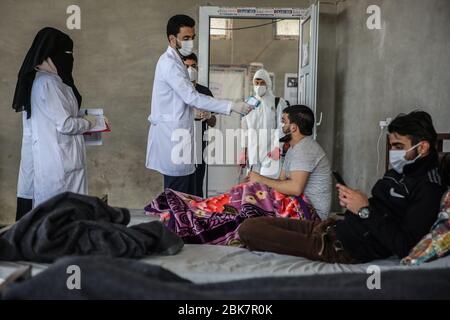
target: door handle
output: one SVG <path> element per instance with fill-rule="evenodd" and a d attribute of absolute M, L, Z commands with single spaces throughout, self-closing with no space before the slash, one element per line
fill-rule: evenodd
<path fill-rule="evenodd" d="M 320 116 L 319 120 L 316 124 L 317 127 L 321 125 L 322 121 L 323 114 L 324 113 L 320 112 Z"/>

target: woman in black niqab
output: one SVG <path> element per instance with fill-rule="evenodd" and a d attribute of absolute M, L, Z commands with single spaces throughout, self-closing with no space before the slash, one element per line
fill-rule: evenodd
<path fill-rule="evenodd" d="M 58 74 L 66 85 L 71 87 L 80 107 L 82 98 L 76 87 L 72 76 L 73 64 L 73 42 L 68 35 L 56 29 L 47 27 L 40 30 L 36 36 L 24 60 L 19 72 L 12 107 L 17 112 L 27 111 L 27 118 L 31 118 L 31 91 L 36 72 L 36 67 L 42 64 L 48 58 L 50 57 L 57 69 Z"/>
<path fill-rule="evenodd" d="M 31 210 L 33 206 L 35 173 L 33 164 L 35 160 L 31 148 L 33 141 L 31 134 L 32 129 L 29 124 L 32 115 L 31 100 L 31 94 L 34 81 L 36 76 L 36 72 L 47 66 L 51 63 L 52 71 L 60 77 L 63 83 L 71 88 L 80 108 L 82 98 L 76 87 L 72 76 L 73 64 L 74 60 L 73 55 L 73 42 L 68 35 L 54 28 L 47 27 L 40 30 L 37 34 L 24 60 L 19 72 L 12 107 L 17 112 L 26 112 L 26 120 L 23 114 L 24 135 L 22 141 L 22 150 L 18 184 L 17 203 L 16 220 L 18 220 L 24 215 Z"/>

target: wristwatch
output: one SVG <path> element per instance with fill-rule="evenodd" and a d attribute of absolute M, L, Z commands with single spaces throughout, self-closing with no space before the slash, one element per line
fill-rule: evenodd
<path fill-rule="evenodd" d="M 357 213 L 360 218 L 362 219 L 366 219 L 368 218 L 370 214 L 370 210 L 369 207 L 363 207 L 359 209 Z"/>

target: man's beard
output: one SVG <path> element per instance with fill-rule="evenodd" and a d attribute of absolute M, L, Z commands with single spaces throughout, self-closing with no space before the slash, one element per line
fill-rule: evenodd
<path fill-rule="evenodd" d="M 292 137 L 291 133 L 289 133 L 287 134 L 281 138 L 280 137 L 279 142 L 283 143 L 287 142 L 290 142 L 292 138 Z"/>

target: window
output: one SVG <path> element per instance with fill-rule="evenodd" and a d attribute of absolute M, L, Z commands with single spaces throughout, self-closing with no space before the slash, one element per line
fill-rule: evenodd
<path fill-rule="evenodd" d="M 300 20 L 297 19 L 293 20 L 289 20 L 285 19 L 277 22 L 274 24 L 275 34 L 275 39 L 282 40 L 298 40 L 299 36 Z"/>
<path fill-rule="evenodd" d="M 232 28 L 232 20 L 230 19 L 218 18 L 211 18 L 210 21 L 210 33 L 211 39 L 216 40 L 230 40 L 231 38 L 232 30 L 226 30 Z"/>

